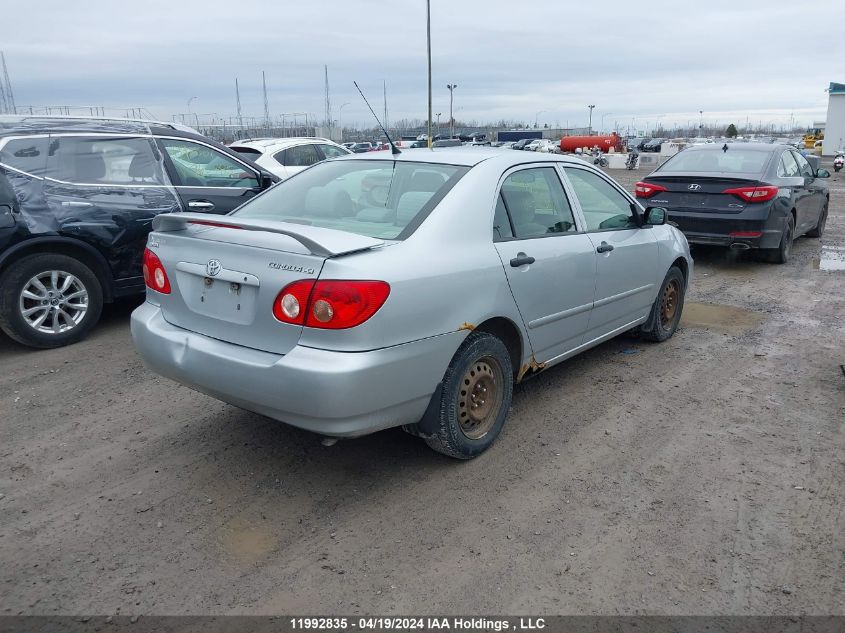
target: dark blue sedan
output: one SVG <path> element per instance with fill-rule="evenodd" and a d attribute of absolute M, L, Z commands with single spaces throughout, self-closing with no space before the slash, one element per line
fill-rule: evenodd
<path fill-rule="evenodd" d="M 789 259 L 793 240 L 802 235 L 820 237 L 823 233 L 829 207 L 829 189 L 823 180 L 831 175 L 824 169 L 814 169 L 803 155 L 790 146 L 755 143 L 722 145 L 714 144 L 690 147 L 672 157 L 636 186 L 635 194 L 643 205 L 667 208 L 672 221 L 678 225 L 690 243 L 726 246 L 735 249 L 759 249 L 773 262 L 784 263 Z"/>

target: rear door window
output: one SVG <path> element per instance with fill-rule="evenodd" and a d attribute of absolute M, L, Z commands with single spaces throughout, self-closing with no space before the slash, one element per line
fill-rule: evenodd
<path fill-rule="evenodd" d="M 161 162 L 152 140 L 148 138 L 118 138 L 59 136 L 51 138 L 49 147 L 50 165 L 48 177 L 63 182 L 78 184 L 111 185 L 165 185 L 166 181 Z"/>
<path fill-rule="evenodd" d="M 280 152 L 275 155 L 278 162 L 287 167 L 307 167 L 322 161 L 323 160 L 317 150 L 316 146 L 312 144 L 306 144 L 304 145 L 294 146 Z"/>
<path fill-rule="evenodd" d="M 350 153 L 339 148 L 332 145 L 325 144 L 321 144 L 319 147 L 326 159 L 329 159 L 348 155 Z"/>
<path fill-rule="evenodd" d="M 543 167 L 520 170 L 509 175 L 502 184 L 500 195 L 508 212 L 517 239 L 531 238 L 560 233 L 576 232 L 576 228 L 573 214 L 556 171 L 554 167 Z M 498 221 L 499 227 L 504 224 Z"/>

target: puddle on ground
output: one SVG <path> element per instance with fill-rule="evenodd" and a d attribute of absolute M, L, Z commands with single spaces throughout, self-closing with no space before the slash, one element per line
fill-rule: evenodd
<path fill-rule="evenodd" d="M 821 255 L 819 259 L 817 269 L 824 271 L 845 271 L 845 247 L 831 246 L 822 246 Z"/>
<path fill-rule="evenodd" d="M 222 529 L 220 540 L 221 545 L 227 556 L 232 558 L 243 564 L 253 564 L 265 558 L 276 547 L 276 540 L 269 528 L 256 521 L 250 521 L 244 518 L 236 517 L 226 524 Z"/>
<path fill-rule="evenodd" d="M 741 333 L 751 330 L 761 323 L 766 318 L 764 314 L 735 306 L 686 302 L 684 306 L 681 322 L 681 326 L 724 330 L 733 333 Z"/>

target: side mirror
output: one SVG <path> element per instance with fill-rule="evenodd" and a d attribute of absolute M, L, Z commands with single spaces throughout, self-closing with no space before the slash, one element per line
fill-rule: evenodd
<path fill-rule="evenodd" d="M 819 169 L 816 173 L 816 177 L 819 178 L 829 178 L 831 174 L 828 170 L 824 169 Z"/>
<path fill-rule="evenodd" d="M 274 183 L 273 179 L 270 175 L 264 174 L 260 174 L 260 186 L 261 190 L 269 189 Z"/>
<path fill-rule="evenodd" d="M 646 209 L 643 220 L 644 225 L 655 226 L 663 225 L 666 223 L 668 216 L 668 212 L 665 208 L 659 207 L 650 207 Z"/>

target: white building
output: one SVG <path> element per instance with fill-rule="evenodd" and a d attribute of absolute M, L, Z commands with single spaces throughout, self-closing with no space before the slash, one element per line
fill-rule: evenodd
<path fill-rule="evenodd" d="M 825 156 L 832 156 L 839 149 L 845 149 L 845 84 L 831 82 L 829 89 L 829 99 L 826 123 L 825 136 L 823 141 L 822 154 Z"/>

